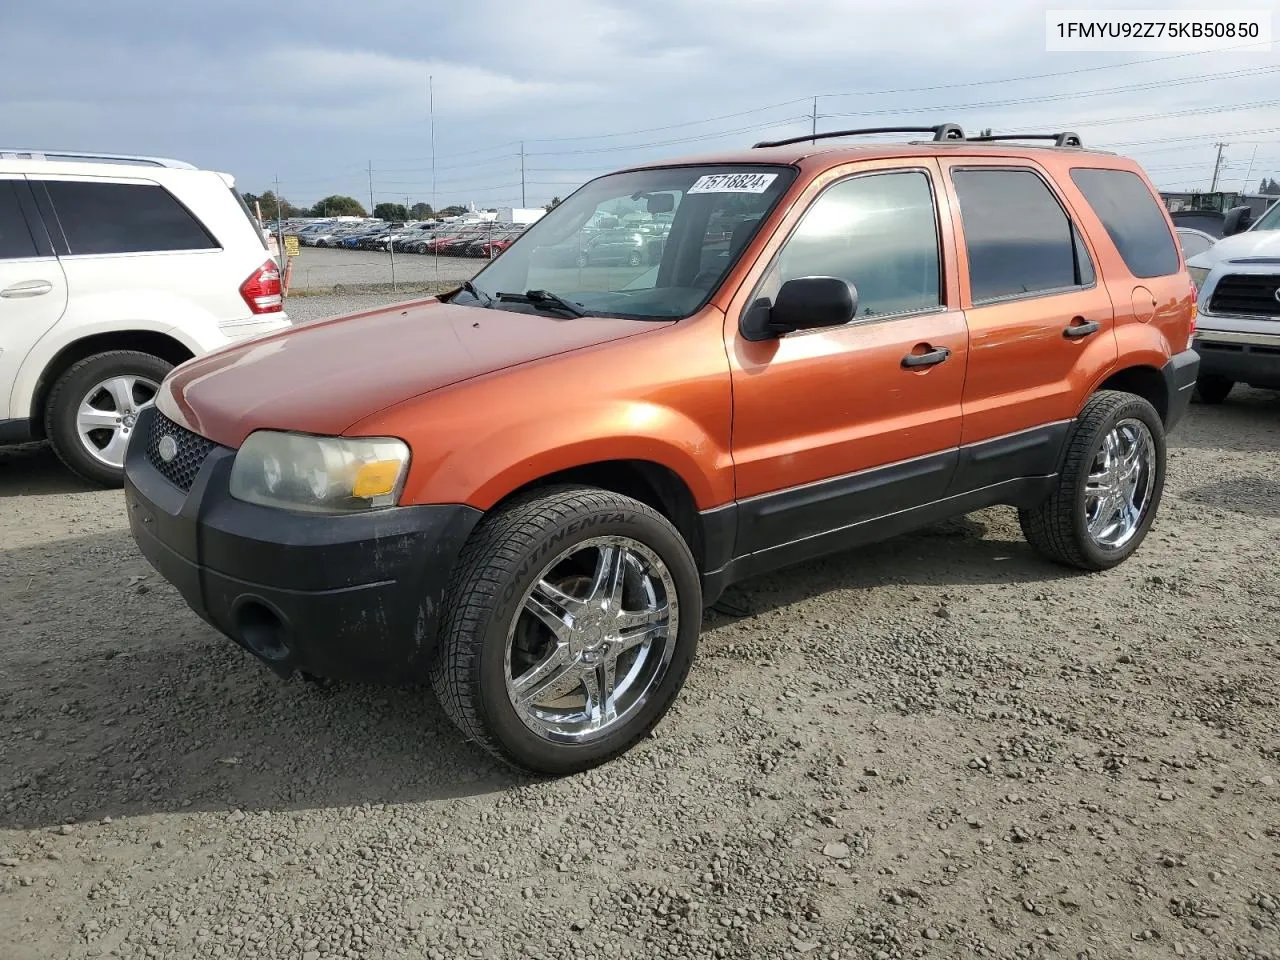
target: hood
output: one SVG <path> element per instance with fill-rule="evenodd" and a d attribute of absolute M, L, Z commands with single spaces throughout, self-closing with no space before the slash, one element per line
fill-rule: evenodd
<path fill-rule="evenodd" d="M 1188 261 L 1189 265 L 1198 267 L 1211 268 L 1219 262 L 1255 258 L 1280 262 L 1280 230 L 1263 230 L 1259 231 L 1247 231 L 1220 239 L 1212 247 Z"/>
<path fill-rule="evenodd" d="M 226 348 L 182 364 L 164 383 L 156 403 L 166 415 L 195 432 L 225 446 L 238 447 L 254 429 L 275 429 L 321 434 L 339 434 L 358 421 L 399 402 L 474 377 L 524 363 L 658 329 L 666 324 L 644 321 L 591 317 L 577 318 L 450 305 L 431 299 L 302 326 Z"/>

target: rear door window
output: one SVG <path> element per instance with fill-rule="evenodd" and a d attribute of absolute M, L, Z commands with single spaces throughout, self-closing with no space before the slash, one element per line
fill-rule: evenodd
<path fill-rule="evenodd" d="M 1177 273 L 1180 268 L 1179 255 L 1163 211 L 1142 179 L 1131 171 L 1093 168 L 1072 168 L 1072 179 L 1104 226 L 1130 272 L 1137 278 L 1152 278 Z"/>
<path fill-rule="evenodd" d="M 37 257 L 37 250 L 17 195 L 16 182 L 11 180 L 0 180 L 0 260 L 30 258 Z"/>
<path fill-rule="evenodd" d="M 219 245 L 191 212 L 162 187 L 156 184 L 90 181 L 43 180 L 71 255 L 144 253 L 214 249 Z"/>
<path fill-rule="evenodd" d="M 952 177 L 957 193 L 969 265 L 971 296 L 975 303 L 1063 290 L 1092 283 L 1093 268 L 1068 216 L 1044 180 L 1033 171 L 1023 169 L 971 168 L 953 170 Z"/>

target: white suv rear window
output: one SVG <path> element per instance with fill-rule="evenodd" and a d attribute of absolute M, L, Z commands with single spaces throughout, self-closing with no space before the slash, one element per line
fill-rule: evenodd
<path fill-rule="evenodd" d="M 163 187 L 155 184 L 115 183 L 93 181 L 43 180 L 70 255 L 109 254 L 217 249 L 219 244 L 193 215 Z"/>

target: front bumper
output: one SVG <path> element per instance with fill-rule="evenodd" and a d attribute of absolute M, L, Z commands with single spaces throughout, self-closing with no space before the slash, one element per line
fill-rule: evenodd
<path fill-rule="evenodd" d="M 1183 419 L 1187 412 L 1200 368 L 1201 359 L 1196 350 L 1190 349 L 1174 355 L 1166 363 L 1161 370 L 1165 384 L 1167 399 L 1167 410 L 1165 418 L 1165 431 L 1170 431 Z"/>
<path fill-rule="evenodd" d="M 298 670 L 321 677 L 376 682 L 412 681 L 423 678 L 438 629 L 445 592 L 458 552 L 482 514 L 464 505 L 410 506 L 350 515 L 320 516 L 273 509 L 234 500 L 228 492 L 234 450 L 215 446 L 202 463 L 188 492 L 173 484 L 151 464 L 145 449 L 155 408 L 143 410 L 125 461 L 124 485 L 130 529 L 143 555 L 201 617 L 284 676 Z"/>
<path fill-rule="evenodd" d="M 1272 334 L 1219 330 L 1202 327 L 1196 333 L 1195 348 L 1202 358 L 1200 374 L 1221 376 L 1233 381 L 1270 389 L 1280 389 L 1280 333 Z"/>

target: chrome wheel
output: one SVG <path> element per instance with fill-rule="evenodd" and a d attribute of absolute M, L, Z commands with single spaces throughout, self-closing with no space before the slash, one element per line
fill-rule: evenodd
<path fill-rule="evenodd" d="M 507 695 L 521 720 L 534 734 L 559 743 L 585 743 L 612 733 L 642 708 L 667 673 L 676 645 L 679 623 L 678 601 L 673 576 L 665 563 L 649 547 L 629 537 L 598 537 L 575 545 L 551 560 L 525 595 L 507 637 L 505 669 Z"/>
<path fill-rule="evenodd" d="M 1118 549 L 1128 543 L 1139 529 L 1150 505 L 1156 475 L 1155 444 L 1150 430 L 1146 424 L 1136 419 L 1125 419 L 1120 421 L 1107 433 L 1090 469 L 1085 486 L 1085 520 L 1088 534 L 1095 543 L 1105 548 Z"/>
<path fill-rule="evenodd" d="M 78 407 L 76 415 L 77 430 L 84 448 L 95 460 L 117 469 L 123 465 L 125 451 L 140 408 L 153 399 L 158 389 L 158 383 L 145 377 L 124 375 L 112 377 L 97 384 L 87 392 Z"/>

